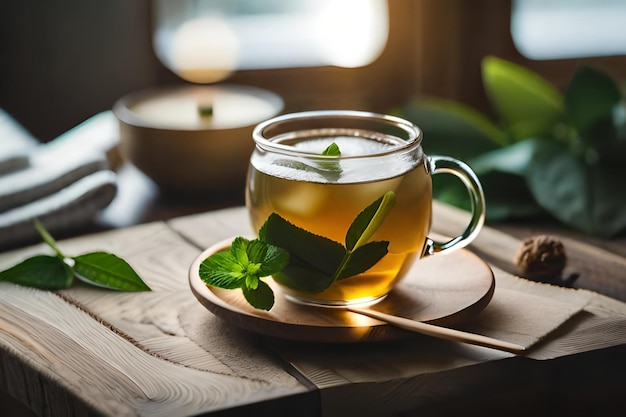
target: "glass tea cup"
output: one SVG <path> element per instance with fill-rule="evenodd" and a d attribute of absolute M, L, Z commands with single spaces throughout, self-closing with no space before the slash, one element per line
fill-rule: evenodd
<path fill-rule="evenodd" d="M 246 191 L 246 204 L 253 228 L 260 231 L 270 216 L 280 215 L 282 223 L 309 232 L 305 237 L 297 233 L 284 237 L 281 246 L 290 253 L 290 264 L 273 277 L 289 301 L 318 306 L 341 307 L 372 304 L 384 298 L 414 262 L 421 257 L 449 252 L 467 245 L 477 236 L 484 222 L 485 204 L 481 185 L 475 174 L 465 163 L 447 156 L 426 156 L 421 146 L 422 132 L 416 125 L 397 117 L 358 111 L 329 110 L 285 114 L 259 124 L 253 131 L 255 150 L 251 156 Z M 462 234 L 446 242 L 439 242 L 429 238 L 432 215 L 432 174 L 448 173 L 457 176 L 467 189 L 472 209 L 470 222 Z M 352 245 L 346 235 L 356 218 L 369 206 L 368 214 L 383 209 L 384 215 L 374 216 L 376 227 L 367 242 L 385 242 L 388 251 L 369 268 L 352 276 L 345 270 L 338 274 Z M 329 251 L 325 244 L 318 248 L 311 244 L 310 233 L 334 242 Z M 379 252 L 362 250 L 358 255 L 355 250 L 350 260 L 358 264 Z M 329 281 L 317 286 L 316 276 L 330 277 Z M 338 151 L 328 151 L 333 143 L 338 146 Z M 282 233 L 280 229 L 271 236 Z M 268 243 L 276 244 L 265 237 Z"/>

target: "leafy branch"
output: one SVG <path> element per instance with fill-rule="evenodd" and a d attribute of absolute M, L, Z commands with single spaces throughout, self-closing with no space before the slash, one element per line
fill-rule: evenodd
<path fill-rule="evenodd" d="M 429 153 L 450 155 L 466 161 L 479 176 L 487 198 L 487 220 L 491 221 L 538 216 L 546 213 L 567 225 L 580 231 L 605 237 L 612 237 L 626 230 L 626 193 L 622 192 L 621 180 L 626 173 L 623 161 L 626 156 L 626 108 L 622 91 L 610 76 L 598 69 L 588 66 L 580 66 L 570 81 L 564 94 L 536 73 L 510 62 L 494 57 L 486 57 L 482 64 L 483 83 L 495 120 L 462 103 L 433 98 L 419 98 L 393 112 L 420 125 L 426 136 L 425 150 Z M 466 200 L 464 187 L 446 176 L 433 177 L 435 198 L 465 208 Z"/>

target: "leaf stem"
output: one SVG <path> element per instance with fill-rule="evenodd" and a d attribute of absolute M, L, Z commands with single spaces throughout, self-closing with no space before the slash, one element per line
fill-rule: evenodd
<path fill-rule="evenodd" d="M 36 229 L 42 238 L 44 242 L 48 244 L 55 252 L 57 256 L 64 259 L 68 257 L 62 253 L 56 244 L 56 242 L 54 239 L 45 228 L 41 222 L 36 218 L 34 221 L 34 225 Z"/>

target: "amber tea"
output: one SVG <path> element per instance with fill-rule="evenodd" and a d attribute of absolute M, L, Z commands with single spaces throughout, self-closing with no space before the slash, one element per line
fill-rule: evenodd
<path fill-rule="evenodd" d="M 315 294 L 284 286 L 285 295 L 293 301 L 332 306 L 340 306 L 377 301 L 387 294 L 412 263 L 424 253 L 439 249 L 427 236 L 431 225 L 432 196 L 431 173 L 433 166 L 431 159 L 424 155 L 420 143 L 421 135 L 417 127 L 411 137 L 412 124 L 407 127 L 408 137 L 404 139 L 397 134 L 390 134 L 386 126 L 374 129 L 369 124 L 365 129 L 356 122 L 355 127 L 333 126 L 338 112 L 309 112 L 316 115 L 331 113 L 336 117 L 325 121 L 329 127 L 315 127 L 311 129 L 289 126 L 283 132 L 267 138 L 254 136 L 258 146 L 251 158 L 246 198 L 246 202 L 254 229 L 258 230 L 272 213 L 276 213 L 291 223 L 314 234 L 342 243 L 349 227 L 357 215 L 373 202 L 389 191 L 395 193 L 395 203 L 371 240 L 388 242 L 388 253 L 370 269 L 354 276 L 336 281 L 325 290 Z M 337 145 L 342 155 L 335 157 L 322 157 L 322 153 L 332 143 Z M 372 114 L 351 112 L 352 118 L 358 122 L 360 117 L 372 118 Z M 266 129 L 270 124 L 256 129 L 256 135 L 268 134 Z M 389 118 L 385 123 L 396 123 L 400 119 Z"/>
<path fill-rule="evenodd" d="M 252 160 L 248 201 L 248 205 L 253 226 L 258 230 L 270 214 L 274 212 L 301 228 L 338 242 L 343 242 L 345 234 L 354 218 L 366 207 L 389 190 L 396 194 L 396 203 L 373 239 L 389 241 L 389 253 L 371 269 L 361 274 L 337 282 L 328 289 L 315 295 L 315 299 L 326 300 L 330 303 L 349 301 L 370 301 L 386 294 L 390 291 L 403 266 L 421 252 L 430 226 L 431 210 L 431 182 L 423 161 L 392 160 L 378 167 L 350 167 L 349 163 L 343 168 L 341 159 L 335 167 L 317 167 L 313 165 L 285 164 L 283 159 L 279 157 L 272 160 Z M 355 137 L 328 137 L 313 139 L 306 139 L 293 145 L 298 149 L 319 153 L 334 141 L 344 155 L 370 153 L 373 147 L 370 139 Z M 381 150 L 395 145 L 373 142 Z M 310 294 L 294 292 L 299 298 L 311 298 Z M 340 171 L 335 178 L 330 178 L 333 169 Z M 287 289 L 288 293 L 295 291 Z"/>

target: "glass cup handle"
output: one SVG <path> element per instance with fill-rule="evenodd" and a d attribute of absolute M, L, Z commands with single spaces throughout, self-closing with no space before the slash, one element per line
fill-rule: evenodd
<path fill-rule="evenodd" d="M 472 216 L 470 221 L 464 232 L 460 235 L 446 242 L 438 242 L 427 237 L 426 242 L 422 256 L 432 255 L 436 253 L 443 253 L 462 248 L 466 246 L 474 240 L 478 234 L 484 223 L 485 217 L 485 200 L 483 191 L 479 179 L 469 166 L 463 162 L 453 158 L 444 156 L 432 156 L 428 158 L 428 167 L 432 175 L 443 173 L 453 174 L 461 180 L 467 189 L 470 199 Z"/>

